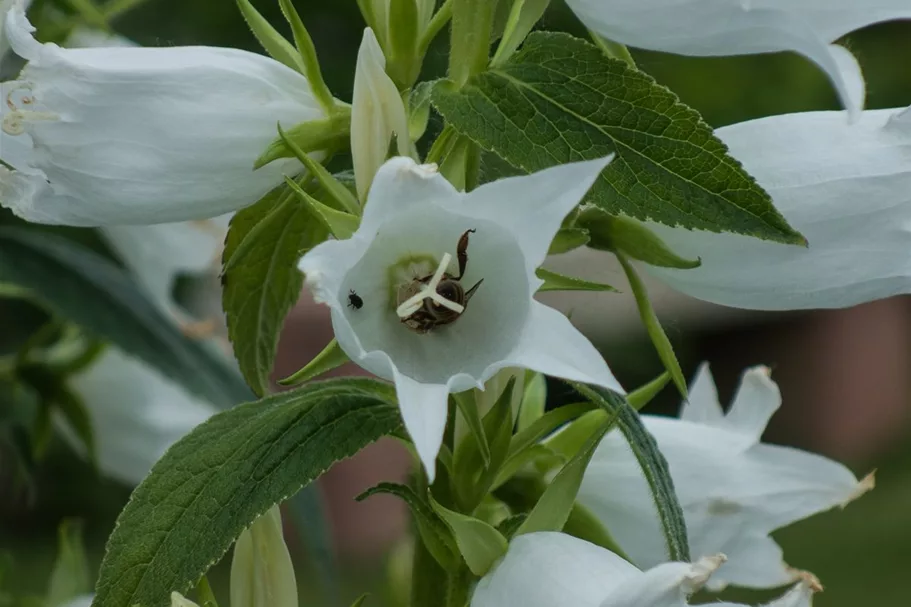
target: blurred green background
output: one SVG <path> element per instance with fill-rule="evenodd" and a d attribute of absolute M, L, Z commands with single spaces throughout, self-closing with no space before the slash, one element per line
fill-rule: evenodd
<path fill-rule="evenodd" d="M 817 598 L 817 607 L 908 607 L 911 600 L 911 441 L 903 440 L 911 429 L 905 424 L 894 436 L 846 462 L 861 474 L 878 467 L 878 489 L 844 511 L 833 511 L 779 532 L 789 563 L 817 574 L 828 590 Z M 101 479 L 58 441 L 38 469 L 32 491 L 22 491 L 11 483 L 0 459 L 0 549 L 15 556 L 15 574 L 5 582 L 14 593 L 43 593 L 56 548 L 56 526 L 63 517 L 83 518 L 93 567 L 97 567 L 114 520 L 129 495 L 129 488 Z M 695 59 L 633 50 L 639 66 L 699 110 L 714 127 L 772 114 L 836 108 L 834 92 L 822 73 L 803 58 L 790 54 L 711 59 Z M 787 365 L 781 349 L 791 342 L 774 336 L 793 335 L 801 323 L 812 322 L 806 314 L 754 317 L 742 324 L 715 327 L 709 322 L 696 329 L 669 326 L 687 376 L 705 359 L 713 360 L 723 402 L 731 396 L 739 374 L 747 364 Z M 113 23 L 117 31 L 145 46 L 215 45 L 260 51 L 231 0 L 149 0 Z M 867 80 L 869 108 L 899 107 L 911 104 L 911 22 L 895 22 L 852 33 L 845 42 L 860 60 Z M 297 6 L 310 29 L 330 88 L 341 99 L 350 100 L 354 65 L 363 25 L 355 0 L 297 0 Z M 624 385 L 634 386 L 656 375 L 661 367 L 649 344 L 636 334 L 619 342 L 600 344 Z M 377 593 L 368 605 L 394 598 L 384 581 L 389 559 L 359 559 L 342 554 L 343 598 L 351 598 L 370 589 Z M 561 2 L 555 1 L 540 27 L 584 34 L 579 23 Z M 796 430 L 787 423 L 776 423 L 770 440 L 813 446 L 812 430 Z M 424 74 L 425 80 L 445 73 L 445 36 L 430 51 Z M 800 363 L 783 389 L 786 411 L 804 391 L 800 387 Z M 253 2 L 281 31 L 288 32 L 275 0 Z M 7 338 L 20 313 L 5 306 L 0 322 L 0 334 Z M 677 398 L 667 390 L 654 408 L 658 411 L 672 412 Z M 302 604 L 323 604 L 307 594 L 309 583 L 304 575 Z M 313 572 L 303 550 L 296 547 L 303 571 Z M 896 392 L 906 411 L 911 411 L 907 390 Z M 554 384 L 553 399 L 559 401 L 564 391 Z M 862 416 L 865 404 L 861 398 L 856 404 Z M 756 597 L 734 593 L 729 596 L 743 599 Z M 224 582 L 223 570 L 214 577 Z M 911 345 L 911 331 L 903 339 Z"/>

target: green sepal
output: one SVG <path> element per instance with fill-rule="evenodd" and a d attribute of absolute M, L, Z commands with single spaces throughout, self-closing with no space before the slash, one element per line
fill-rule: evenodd
<path fill-rule="evenodd" d="M 517 422 L 517 431 L 520 432 L 526 429 L 543 416 L 545 412 L 547 393 L 546 379 L 543 374 L 527 370 L 524 384 L 524 388 L 520 404 Z"/>
<path fill-rule="evenodd" d="M 609 285 L 602 283 L 598 283 L 564 275 L 542 268 L 537 268 L 536 275 L 541 279 L 545 281 L 538 290 L 539 292 L 556 291 L 584 291 L 607 292 L 617 292 L 617 289 Z"/>
<path fill-rule="evenodd" d="M 578 453 L 563 466 L 548 486 L 523 523 L 517 531 L 516 535 L 545 531 L 561 531 L 569 517 L 575 502 L 586 469 L 598 445 L 612 425 L 609 420 L 601 424 Z"/>
<path fill-rule="evenodd" d="M 350 108 L 346 106 L 338 106 L 337 111 L 327 118 L 303 122 L 292 127 L 286 131 L 287 137 L 296 144 L 303 152 L 308 153 L 346 147 L 350 136 Z M 258 169 L 278 159 L 295 157 L 294 151 L 288 147 L 282 138 L 278 136 L 255 162 L 253 168 Z"/>
<path fill-rule="evenodd" d="M 639 411 L 655 398 L 671 380 L 671 374 L 666 371 L 655 379 L 643 385 L 627 395 L 627 402 L 635 409 Z"/>
<path fill-rule="evenodd" d="M 497 530 L 501 532 L 507 539 L 511 539 L 527 517 L 527 513 L 520 513 L 511 516 L 501 522 L 497 526 Z"/>
<path fill-rule="evenodd" d="M 590 37 L 592 41 L 607 57 L 624 61 L 630 68 L 637 69 L 636 63 L 628 49 L 625 45 L 605 38 L 593 31 L 589 30 Z"/>
<path fill-rule="evenodd" d="M 401 91 L 410 88 L 418 77 L 421 67 L 421 60 L 418 54 L 418 44 L 420 36 L 418 20 L 418 8 L 415 0 L 388 0 L 387 10 L 388 36 L 386 50 L 388 54 L 386 71 Z"/>
<path fill-rule="evenodd" d="M 306 75 L 306 67 L 302 58 L 293 45 L 280 34 L 252 5 L 248 0 L 237 0 L 237 4 L 244 19 L 254 35 L 266 52 L 274 59 L 300 73 Z"/>
<path fill-rule="evenodd" d="M 608 415 L 600 409 L 594 409 L 586 412 L 575 419 L 559 432 L 544 442 L 549 449 L 568 460 L 574 458 L 583 448 L 587 442 L 596 431 L 608 421 Z"/>
<path fill-rule="evenodd" d="M 78 596 L 91 592 L 92 584 L 82 537 L 83 526 L 81 522 L 73 519 L 63 519 L 58 528 L 58 554 L 50 577 L 46 601 L 47 605 L 54 607 L 66 604 Z"/>
<path fill-rule="evenodd" d="M 200 579 L 196 586 L 196 596 L 200 607 L 219 607 L 217 600 L 206 575 L 203 575 Z"/>
<path fill-rule="evenodd" d="M 284 386 L 294 386 L 304 383 L 338 367 L 350 361 L 349 357 L 340 346 L 334 337 L 326 347 L 301 369 L 289 376 L 278 381 L 278 384 Z"/>
<path fill-rule="evenodd" d="M 593 207 L 585 210 L 579 217 L 579 225 L 586 229 L 590 236 L 589 247 L 596 249 L 622 253 L 630 257 L 654 266 L 681 269 L 692 269 L 701 266 L 701 259 L 689 260 L 677 255 L 656 235 L 640 222 L 621 216 L 612 216 L 601 210 Z"/>
<path fill-rule="evenodd" d="M 425 499 L 421 498 L 410 486 L 393 483 L 383 482 L 363 492 L 354 499 L 359 502 L 378 494 L 387 494 L 396 496 L 406 503 L 410 510 L 421 539 L 427 549 L 440 566 L 447 571 L 456 571 L 461 563 L 460 553 L 455 537 L 449 527 Z"/>
<path fill-rule="evenodd" d="M 648 297 L 647 290 L 631 263 L 623 254 L 618 252 L 616 256 L 624 270 L 633 293 L 640 316 L 650 338 L 665 368 L 670 374 L 680 394 L 686 399 L 688 393 L 686 381 L 669 339 L 660 323 Z"/>
<path fill-rule="evenodd" d="M 350 238 L 356 231 L 359 225 L 359 217 L 334 209 L 315 199 L 293 180 L 289 177 L 285 177 L 286 184 L 298 195 L 298 199 L 306 205 L 316 219 L 317 218 L 336 239 L 343 240 Z"/>
<path fill-rule="evenodd" d="M 408 116 L 409 134 L 411 141 L 417 141 L 424 135 L 429 121 L 431 94 L 436 81 L 425 81 L 417 84 L 412 90 L 408 98 L 409 118 Z"/>
<path fill-rule="evenodd" d="M 508 548 L 508 543 L 505 537 L 495 528 L 482 520 L 450 510 L 436 502 L 431 495 L 430 502 L 432 507 L 448 526 L 454 536 L 460 552 L 468 567 L 473 574 L 480 577 L 485 575 L 490 569 L 506 552 Z"/>
<path fill-rule="evenodd" d="M 418 55 L 423 58 L 434 39 L 452 18 L 452 4 L 453 0 L 444 0 L 443 4 L 438 8 L 422 33 L 418 45 Z"/>
<path fill-rule="evenodd" d="M 484 429 L 478 406 L 478 402 L 474 395 L 472 389 L 452 395 L 452 398 L 461 414 L 470 434 L 474 437 L 484 465 L 487 466 L 490 462 L 490 449 Z"/>
<path fill-rule="evenodd" d="M 628 561 L 632 562 L 622 549 L 602 522 L 587 508 L 576 502 L 563 528 L 563 532 L 609 550 Z"/>
<path fill-rule="evenodd" d="M 460 87 L 466 83 L 471 76 L 483 72 L 488 65 L 490 41 L 496 3 L 489 0 L 452 0 L 452 17 L 451 46 L 449 58 L 449 78 Z"/>
<path fill-rule="evenodd" d="M 527 447 L 507 459 L 499 470 L 491 486 L 492 491 L 497 489 L 507 482 L 528 465 L 532 464 L 543 467 L 548 470 L 561 466 L 566 463 L 567 458 L 553 451 L 547 446 L 540 444 L 535 444 Z"/>
<path fill-rule="evenodd" d="M 279 0 L 281 9 L 292 30 L 293 35 L 305 76 L 315 97 L 327 114 L 333 113 L 336 108 L 335 101 L 322 76 L 316 51 L 309 33 L 291 0 Z"/>
<path fill-rule="evenodd" d="M 563 425 L 583 416 L 592 410 L 594 406 L 588 402 L 581 402 L 562 406 L 546 413 L 526 428 L 516 433 L 511 439 L 507 462 L 518 454 L 532 446 Z M 565 430 L 551 440 L 555 440 L 568 431 Z"/>
<path fill-rule="evenodd" d="M 495 67 L 507 60 L 521 44 L 537 22 L 542 18 L 550 3 L 550 0 L 514 0 L 504 30 L 503 36 L 491 62 L 491 66 Z M 500 0 L 501 4 L 505 1 Z"/>
<path fill-rule="evenodd" d="M 277 128 L 279 133 L 279 139 L 305 167 L 311 176 L 315 177 L 326 194 L 338 204 L 337 208 L 354 215 L 360 216 L 361 208 L 355 195 L 347 188 L 320 163 L 310 157 L 286 131 L 279 124 Z"/>
<path fill-rule="evenodd" d="M 587 230 L 580 228 L 570 227 L 572 228 L 562 228 L 558 231 L 553 240 L 548 251 L 548 255 L 556 255 L 565 253 L 576 249 L 589 243 L 590 237 Z"/>

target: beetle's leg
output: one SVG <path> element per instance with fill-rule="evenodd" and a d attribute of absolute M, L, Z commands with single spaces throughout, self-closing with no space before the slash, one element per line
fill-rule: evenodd
<path fill-rule="evenodd" d="M 459 265 L 459 275 L 453 279 L 460 280 L 464 274 L 468 262 L 467 250 L 469 242 L 469 234 L 477 231 L 474 229 L 469 229 L 464 232 L 460 238 L 457 245 L 457 257 Z"/>
<path fill-rule="evenodd" d="M 464 302 L 466 306 L 473 295 L 478 288 L 480 286 L 484 279 L 482 278 L 473 286 L 465 293 L 465 298 Z"/>

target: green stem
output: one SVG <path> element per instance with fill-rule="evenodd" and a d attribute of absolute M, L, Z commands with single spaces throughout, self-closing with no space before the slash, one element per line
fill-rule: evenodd
<path fill-rule="evenodd" d="M 466 607 L 470 598 L 470 592 L 473 578 L 467 567 L 462 567 L 456 572 L 449 575 L 448 580 L 446 603 L 446 607 Z"/>
<path fill-rule="evenodd" d="M 447 123 L 432 145 L 425 159 L 425 163 L 434 163 L 439 164 L 444 157 L 448 154 L 457 136 L 453 127 Z"/>
<path fill-rule="evenodd" d="M 418 46 L 418 54 L 421 58 L 426 54 L 427 50 L 434 39 L 450 20 L 452 17 L 452 0 L 445 0 L 444 4 L 438 9 L 422 34 Z"/>
<path fill-rule="evenodd" d="M 625 45 L 609 40 L 590 30 L 589 31 L 590 37 L 596 45 L 609 57 L 624 61 L 633 69 L 637 69 L 636 63 Z"/>
<path fill-rule="evenodd" d="M 419 535 L 416 534 L 412 573 L 411 598 L 410 603 L 411 607 L 440 607 L 442 591 L 448 587 L 447 575 L 425 546 Z"/>

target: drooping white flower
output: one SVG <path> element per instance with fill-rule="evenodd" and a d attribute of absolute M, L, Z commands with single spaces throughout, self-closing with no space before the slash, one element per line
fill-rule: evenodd
<path fill-rule="evenodd" d="M 911 5 L 904 0 L 568 0 L 568 4 L 586 26 L 611 40 L 635 47 L 693 56 L 719 56 L 794 51 L 804 55 L 821 67 L 832 81 L 845 107 L 855 116 L 863 108 L 865 88 L 859 65 L 847 49 L 831 43 L 848 33 L 872 24 L 890 20 L 911 18 Z"/>
<path fill-rule="evenodd" d="M 133 358 L 116 348 L 110 346 L 93 364 L 69 378 L 69 385 L 84 403 L 92 425 L 99 467 L 104 474 L 130 485 L 139 484 L 147 475 L 152 466 L 172 444 L 218 411 L 214 406 L 190 393 L 145 363 Z M 80 445 L 70 432 L 64 431 L 64 435 L 73 445 Z"/>
<path fill-rule="evenodd" d="M 254 163 L 276 136 L 276 122 L 289 125 L 325 117 L 304 76 L 270 58 L 234 49 L 205 47 L 64 49 L 35 41 L 19 0 L 7 15 L 5 30 L 14 51 L 29 61 L 17 81 L 2 84 L 0 158 L 16 170 L 0 169 L 0 202 L 29 221 L 87 226 L 164 223 L 213 217 L 247 206 L 301 168 L 297 160 L 279 160 L 254 172 Z"/>
<path fill-rule="evenodd" d="M 513 537 L 506 555 L 477 585 L 470 603 L 471 607 L 566 607 L 686 607 L 688 597 L 701 588 L 724 560 L 723 555 L 702 558 L 693 563 L 664 563 L 643 571 L 608 550 L 563 533 L 540 532 Z M 810 607 L 811 588 L 802 582 L 787 594 L 765 607 Z M 727 603 L 725 607 L 746 607 Z"/>
<path fill-rule="evenodd" d="M 252 523 L 250 527 L 242 532 L 236 542 L 231 568 L 230 589 L 230 606 L 235 607 L 298 607 L 297 585 L 293 566 L 288 549 L 284 540 L 279 506 L 276 505 Z"/>
<path fill-rule="evenodd" d="M 688 402 L 683 405 L 680 419 L 643 415 L 643 420 L 666 458 L 687 525 L 691 555 L 723 553 L 729 558 L 709 585 L 716 588 L 728 583 L 751 587 L 775 587 L 798 579 L 799 572 L 786 566 L 780 548 L 769 535 L 774 530 L 826 510 L 847 504 L 872 486 L 872 477 L 859 482 L 849 469 L 825 457 L 791 448 L 760 443 L 760 438 L 768 422 L 781 403 L 780 392 L 764 366 L 747 370 L 727 415 L 722 410 L 708 367 L 702 366 L 690 390 Z M 637 462 L 623 438 L 613 431 L 601 442 L 584 476 L 578 499 L 606 525 L 622 549 L 642 568 L 652 567 L 667 560 L 665 544 L 651 494 Z"/>
<path fill-rule="evenodd" d="M 467 194 L 456 191 L 431 165 L 418 166 L 410 158 L 396 157 L 384 164 L 374 179 L 360 227 L 350 240 L 324 242 L 305 255 L 299 265 L 317 299 L 331 307 L 333 328 L 339 344 L 353 361 L 376 375 L 394 381 L 404 421 L 430 477 L 446 423 L 448 394 L 478 387 L 503 367 L 522 367 L 561 377 L 621 389 L 597 350 L 560 313 L 531 298 L 542 283 L 535 275 L 563 218 L 577 204 L 609 160 L 604 159 L 558 166 L 529 176 L 505 179 L 487 184 Z M 454 318 L 421 334 L 419 319 Z M 459 243 L 464 241 L 467 264 L 463 275 L 459 267 Z"/>
<path fill-rule="evenodd" d="M 777 209 L 808 239 L 808 247 L 782 245 L 729 233 L 719 234 L 648 224 L 679 255 L 703 260 L 699 268 L 683 271 L 646 266 L 647 270 L 672 286 L 694 297 L 732 307 L 769 310 L 845 307 L 911 291 L 911 167 L 911 110 L 866 110 L 857 124 L 847 125 L 838 112 L 814 112 L 775 116 L 720 128 L 715 132 L 729 147 L 731 152 L 771 195 Z"/>
<path fill-rule="evenodd" d="M 359 199 L 364 201 L 374 176 L 387 157 L 391 140 L 395 135 L 398 154 L 402 156 L 411 156 L 413 147 L 409 138 L 408 123 L 403 102 L 395 84 L 385 72 L 386 59 L 371 28 L 365 28 L 357 59 L 352 100 L 351 133 L 351 155 Z"/>

